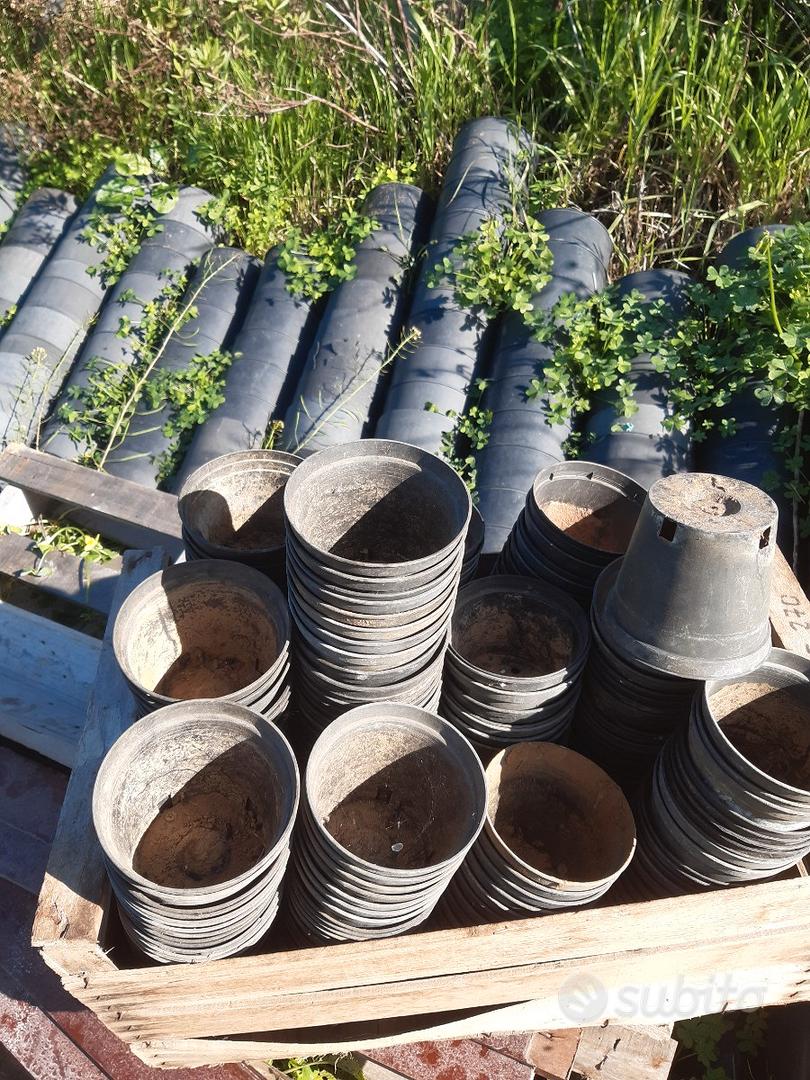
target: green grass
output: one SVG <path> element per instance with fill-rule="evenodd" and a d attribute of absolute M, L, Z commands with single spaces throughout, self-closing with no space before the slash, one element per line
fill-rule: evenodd
<path fill-rule="evenodd" d="M 688 264 L 744 224 L 807 215 L 810 174 L 810 86 L 804 62 L 810 40 L 787 4 L 701 2 L 697 0 L 492 0 L 470 4 L 413 0 L 406 21 L 399 0 L 231 0 L 67 0 L 64 15 L 49 22 L 44 0 L 16 0 L 0 14 L 3 91 L 12 113 L 24 117 L 41 141 L 33 160 L 33 179 L 85 192 L 111 155 L 123 150 L 148 154 L 171 179 L 202 185 L 218 197 L 215 211 L 233 240 L 260 254 L 294 223 L 306 229 L 329 222 L 377 179 L 400 176 L 435 189 L 457 128 L 470 116 L 493 113 L 517 116 L 533 130 L 543 150 L 533 193 L 539 206 L 570 199 L 589 209 L 615 213 L 615 233 L 627 267 Z"/>

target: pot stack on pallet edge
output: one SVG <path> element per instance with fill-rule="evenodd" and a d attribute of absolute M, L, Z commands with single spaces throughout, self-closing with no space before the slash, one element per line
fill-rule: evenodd
<path fill-rule="evenodd" d="M 280 730 L 243 705 L 211 700 L 182 702 L 158 710 L 126 730 L 111 747 L 99 769 L 93 793 L 93 820 L 124 930 L 133 944 L 151 958 L 164 963 L 193 963 L 225 958 L 248 950 L 266 934 L 277 914 L 299 797 L 299 772 L 292 749 Z"/>
<path fill-rule="evenodd" d="M 117 615 L 113 633 L 113 646 L 117 662 L 136 700 L 140 716 L 178 700 L 209 699 L 245 705 L 269 720 L 283 717 L 290 700 L 289 674 L 290 624 L 287 605 L 280 589 L 257 569 L 227 560 L 202 559 L 189 562 L 180 562 L 146 579 L 129 594 Z"/>
<path fill-rule="evenodd" d="M 462 481 L 449 465 L 415 446 L 383 440 L 364 440 L 321 451 L 298 466 L 285 486 L 284 501 L 287 530 L 288 597 L 294 629 L 294 674 L 297 716 L 304 737 L 314 738 L 337 716 L 356 705 L 389 700 L 436 709 L 438 702 L 445 649 L 464 556 L 472 502 Z"/>
<path fill-rule="evenodd" d="M 539 740 L 565 742 L 572 722 L 590 642 L 587 619 L 579 605 L 559 590 L 525 577 L 496 575 L 473 582 L 460 591 L 451 623 L 451 638 L 446 657 L 440 712 L 484 754 L 514 743 Z"/>
<path fill-rule="evenodd" d="M 394 936 L 419 925 L 430 915 L 482 828 L 486 805 L 486 785 L 482 764 L 468 741 L 447 722 L 415 706 L 387 703 L 354 708 L 328 727 L 318 739 L 307 762 L 301 812 L 294 841 L 291 878 L 288 893 L 291 922 L 306 941 L 349 941 Z"/>

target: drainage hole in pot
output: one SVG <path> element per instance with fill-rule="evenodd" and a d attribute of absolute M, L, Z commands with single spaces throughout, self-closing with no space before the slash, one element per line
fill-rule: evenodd
<path fill-rule="evenodd" d="M 765 682 L 741 681 L 723 686 L 711 696 L 710 707 L 723 732 L 732 744 L 749 762 L 772 778 L 800 789 L 810 791 L 810 686 L 800 684 L 779 688 Z"/>
<path fill-rule="evenodd" d="M 268 838 L 273 834 L 275 813 L 270 805 L 259 809 L 249 794 L 240 760 L 243 756 L 237 748 L 204 768 L 162 806 L 139 840 L 133 856 L 133 867 L 137 873 L 159 885 L 172 888 L 196 888 L 216 885 L 240 875 L 256 864 L 267 848 Z"/>
<path fill-rule="evenodd" d="M 615 845 L 610 842 L 611 821 L 603 821 L 586 812 L 581 802 L 570 793 L 553 787 L 545 778 L 517 780 L 502 785 L 493 822 L 496 831 L 508 848 L 522 860 L 545 874 L 573 881 L 596 881 L 612 873 L 616 865 Z"/>
<path fill-rule="evenodd" d="M 503 593 L 496 597 L 488 597 L 462 610 L 453 627 L 453 647 L 468 663 L 494 674 L 518 677 L 530 677 L 548 674 L 565 668 L 573 657 L 574 638 L 570 625 L 562 617 L 551 614 L 546 607 L 516 593 Z"/>
<path fill-rule="evenodd" d="M 540 508 L 549 520 L 569 537 L 587 546 L 605 552 L 621 554 L 626 550 L 633 531 L 639 508 L 628 500 L 621 498 L 598 508 L 584 506 L 564 501 L 554 500 L 544 503 Z"/>
<path fill-rule="evenodd" d="M 440 754 L 429 748 L 408 754 L 383 768 L 351 791 L 329 813 L 324 822 L 325 828 L 336 841 L 356 856 L 378 866 L 405 869 L 420 869 L 444 861 L 458 850 L 458 838 L 466 824 L 459 812 L 459 805 L 465 801 L 458 790 L 459 779 L 448 774 L 446 763 Z"/>

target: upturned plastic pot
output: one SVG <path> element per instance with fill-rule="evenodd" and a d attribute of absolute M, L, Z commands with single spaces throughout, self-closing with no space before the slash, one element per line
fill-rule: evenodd
<path fill-rule="evenodd" d="M 117 661 L 143 713 L 178 700 L 203 697 L 238 703 L 276 713 L 286 694 L 290 627 L 286 602 L 278 587 L 259 571 L 239 563 L 220 560 L 199 560 L 176 564 L 148 578 L 129 595 L 117 615 L 113 635 L 113 646 Z"/>
<path fill-rule="evenodd" d="M 19 305 L 43 264 L 63 235 L 77 209 L 76 199 L 70 194 L 55 188 L 39 188 L 31 194 L 18 211 L 4 236 L 0 248 L 0 317 Z"/>
<path fill-rule="evenodd" d="M 488 805 L 484 829 L 474 845 L 470 857 L 448 892 L 448 901 L 457 900 L 498 919 L 583 905 L 599 899 L 616 881 L 632 860 L 636 842 L 635 825 L 629 805 L 617 785 L 598 767 L 574 751 L 545 742 L 531 742 L 507 748 L 496 755 L 487 768 Z"/>
<path fill-rule="evenodd" d="M 180 305 L 193 308 L 194 314 L 170 336 L 153 369 L 155 377 L 172 372 L 190 371 L 195 358 L 230 349 L 236 331 L 241 323 L 258 279 L 260 262 L 237 247 L 215 247 L 203 257 L 191 277 Z M 166 458 L 176 459 L 180 451 L 173 446 L 175 436 L 168 433 L 174 413 L 170 402 L 155 410 L 148 401 L 140 400 L 124 436 L 108 455 L 105 467 L 109 473 L 148 486 L 155 486 L 167 477 L 163 474 L 174 469 L 174 460 L 170 460 L 171 470 L 167 469 Z"/>
<path fill-rule="evenodd" d="M 17 145 L 18 139 L 14 130 L 4 125 L 0 130 L 0 228 L 12 220 L 17 209 L 17 202 L 26 180 L 26 172 L 20 160 L 19 150 Z"/>
<path fill-rule="evenodd" d="M 93 819 L 125 930 L 136 946 L 158 961 L 196 962 L 243 952 L 264 934 L 274 919 L 299 798 L 299 774 L 291 747 L 277 728 L 241 705 L 208 700 L 183 702 L 161 709 L 129 728 L 115 743 L 100 766 L 93 792 Z"/>
<path fill-rule="evenodd" d="M 752 670 L 767 656 L 770 648 L 769 601 L 777 516 L 776 505 L 763 491 L 741 482 L 711 474 L 682 474 L 661 479 L 651 488 L 624 559 L 608 572 L 606 601 L 599 621 L 604 634 L 618 652 L 647 667 L 688 678 L 728 677 Z"/>
<path fill-rule="evenodd" d="M 742 231 L 729 240 L 715 260 L 715 264 L 720 267 L 725 266 L 735 269 L 739 268 L 749 261 L 749 253 L 759 242 L 765 234 L 777 234 L 783 232 L 791 226 L 784 224 L 774 223 L 755 227 Z"/>
<path fill-rule="evenodd" d="M 217 558 L 241 562 L 261 570 L 282 586 L 285 580 L 285 536 L 283 498 L 284 486 L 301 459 L 281 451 L 263 450 L 248 450 L 224 455 L 202 466 L 187 478 L 178 496 L 178 509 L 182 524 L 187 554 L 191 558 Z"/>
<path fill-rule="evenodd" d="M 361 707 L 344 714 L 319 737 L 310 755 L 305 776 L 305 807 L 301 827 L 296 831 L 291 913 L 304 931 L 321 940 L 361 940 L 404 932 L 427 918 L 483 826 L 486 792 L 483 770 L 470 744 L 446 722 L 418 707 L 386 703 Z M 368 898 L 357 903 L 357 893 L 369 884 Z"/>
<path fill-rule="evenodd" d="M 614 470 L 587 462 L 561 462 L 543 470 L 537 476 L 521 516 L 517 519 L 498 564 L 498 572 L 528 574 L 545 578 L 587 605 L 599 573 L 626 549 L 645 496 L 643 489 L 631 479 Z"/>
<path fill-rule="evenodd" d="M 613 252 L 613 244 L 609 232 L 594 216 L 572 208 L 555 208 L 541 211 L 538 217 L 549 237 L 550 241 L 562 240 L 578 244 L 593 252 L 600 260 L 604 267 L 608 268 Z"/>

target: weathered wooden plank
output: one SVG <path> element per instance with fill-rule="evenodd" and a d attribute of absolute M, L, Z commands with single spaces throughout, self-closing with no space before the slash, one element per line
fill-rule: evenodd
<path fill-rule="evenodd" d="M 34 894 L 38 893 L 42 883 L 48 858 L 49 846 L 47 842 L 18 826 L 6 823 L 0 823 L 0 877 Z"/>
<path fill-rule="evenodd" d="M 173 556 L 182 551 L 181 530 L 175 496 L 77 465 L 72 462 L 13 443 L 0 454 L 0 482 L 14 485 L 24 492 L 33 513 L 54 520 L 65 519 L 127 547 L 144 549 L 161 546 Z"/>
<path fill-rule="evenodd" d="M 73 762 L 98 664 L 100 644 L 96 639 L 10 604 L 0 602 L 0 734 L 69 767 Z"/>
<path fill-rule="evenodd" d="M 669 1075 L 678 1045 L 672 1038 L 668 1026 L 631 1027 L 620 1027 L 609 1024 L 603 1027 L 583 1028 L 572 1068 L 573 1074 L 585 1080 L 665 1080 Z"/>
<path fill-rule="evenodd" d="M 117 557 L 102 564 L 91 562 L 68 552 L 52 551 L 40 557 L 33 542 L 27 536 L 9 533 L 0 535 L 0 576 L 21 580 L 28 585 L 60 598 L 104 614 L 109 612 L 122 561 Z"/>
<path fill-rule="evenodd" d="M 804 656 L 810 656 L 810 602 L 802 589 L 785 557 L 777 546 L 775 552 L 772 582 L 770 616 L 773 632 L 778 644 L 784 648 Z"/>
<path fill-rule="evenodd" d="M 582 1034 L 582 1029 L 563 1029 L 558 1031 L 538 1032 L 533 1035 L 527 1049 L 527 1057 L 535 1067 L 536 1075 L 544 1080 L 569 1080 Z"/>
<path fill-rule="evenodd" d="M 136 718 L 134 702 L 116 662 L 111 643 L 114 615 L 129 592 L 141 581 L 164 566 L 167 559 L 161 550 L 148 552 L 127 552 L 99 660 L 96 682 L 90 696 L 86 722 L 79 744 L 34 923 L 33 945 L 54 947 L 48 957 L 49 962 L 58 963 L 54 949 L 60 945 L 62 957 L 67 961 L 65 950 L 75 945 L 95 956 L 102 964 L 107 962 L 97 944 L 108 898 L 108 886 L 99 847 L 94 838 L 91 811 L 91 794 L 96 772 L 104 755 L 115 740 Z"/>
<path fill-rule="evenodd" d="M 66 771 L 33 755 L 6 744 L 0 744 L 0 826 L 8 824 L 25 829 L 50 845 L 57 825 L 68 777 Z"/>

